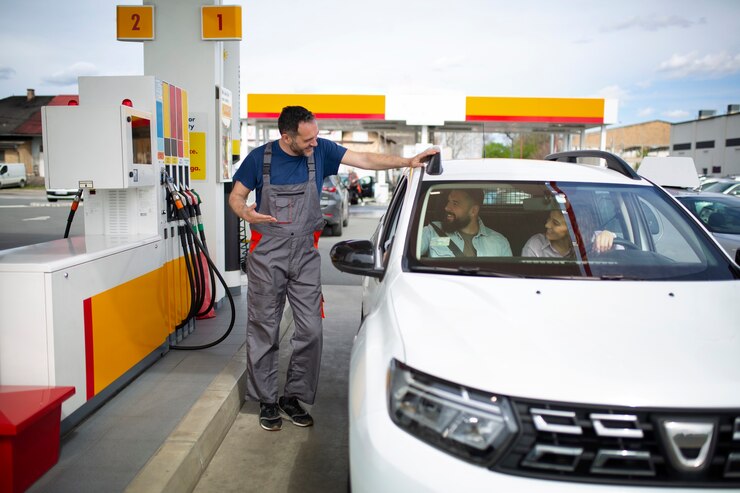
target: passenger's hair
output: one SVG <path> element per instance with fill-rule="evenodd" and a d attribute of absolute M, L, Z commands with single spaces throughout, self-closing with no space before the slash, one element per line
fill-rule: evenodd
<path fill-rule="evenodd" d="M 302 106 L 285 106 L 282 110 L 278 120 L 278 126 L 280 134 L 287 134 L 292 136 L 297 134 L 299 125 L 302 122 L 311 122 L 315 120 L 314 114 Z"/>

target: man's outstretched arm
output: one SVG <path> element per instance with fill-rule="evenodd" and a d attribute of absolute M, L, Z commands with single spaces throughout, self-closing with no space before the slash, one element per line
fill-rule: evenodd
<path fill-rule="evenodd" d="M 440 149 L 432 147 L 422 152 L 411 158 L 406 158 L 385 154 L 365 152 L 357 152 L 348 149 L 342 159 L 342 163 L 364 169 L 371 170 L 382 170 L 406 167 L 410 167 L 414 168 L 424 166 L 424 160 L 428 157 L 438 153 Z"/>

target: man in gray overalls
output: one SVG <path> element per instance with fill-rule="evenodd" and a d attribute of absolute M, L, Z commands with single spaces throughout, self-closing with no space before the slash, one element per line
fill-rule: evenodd
<path fill-rule="evenodd" d="M 313 405 L 318 383 L 322 344 L 322 299 L 320 279 L 320 260 L 317 243 L 324 224 L 320 206 L 319 195 L 324 177 L 337 174 L 340 163 L 371 170 L 382 170 L 409 166 L 420 167 L 424 159 L 438 151 L 432 148 L 409 159 L 383 154 L 354 152 L 325 139 L 318 138 L 318 126 L 312 113 L 301 106 L 284 107 L 278 120 L 281 139 L 251 150 L 235 174 L 229 205 L 238 216 L 249 223 L 252 233 L 248 259 L 247 398 L 260 402 L 259 426 L 270 431 L 280 430 L 282 423 L 281 414 L 298 426 L 312 426 L 314 421 L 299 401 Z M 286 296 L 293 310 L 295 329 L 291 341 L 293 350 L 288 367 L 283 396 L 278 397 L 278 368 L 279 328 Z M 247 197 L 253 189 L 256 193 L 256 203 L 247 206 Z"/>

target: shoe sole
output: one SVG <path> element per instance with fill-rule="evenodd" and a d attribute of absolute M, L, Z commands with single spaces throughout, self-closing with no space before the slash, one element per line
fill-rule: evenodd
<path fill-rule="evenodd" d="M 293 420 L 290 416 L 290 415 L 280 408 L 279 409 L 281 415 L 285 417 L 285 418 L 296 426 L 301 427 L 308 427 L 313 426 L 313 422 L 308 424 L 299 423 Z"/>
<path fill-rule="evenodd" d="M 259 423 L 261 428 L 267 431 L 280 431 L 282 426 L 282 424 L 280 424 L 275 427 L 268 427 L 264 425 L 261 422 Z"/>

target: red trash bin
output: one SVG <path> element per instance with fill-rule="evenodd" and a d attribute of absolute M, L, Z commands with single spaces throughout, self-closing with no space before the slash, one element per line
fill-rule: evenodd
<path fill-rule="evenodd" d="M 61 403 L 75 393 L 75 388 L 70 386 L 62 387 L 28 386 L 0 386 L 0 493 L 16 493 L 24 491 L 57 462 L 59 454 Z"/>

